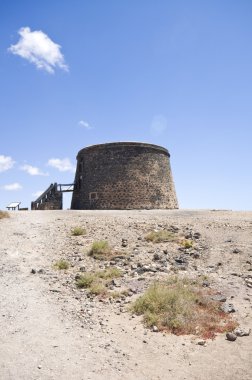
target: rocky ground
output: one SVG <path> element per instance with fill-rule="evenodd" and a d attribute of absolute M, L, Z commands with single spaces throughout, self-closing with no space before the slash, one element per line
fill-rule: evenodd
<path fill-rule="evenodd" d="M 50 211 L 12 212 L 10 218 L 0 220 L 1 243 L 0 250 L 0 378 L 4 380 L 66 379 L 70 380 L 119 379 L 189 379 L 200 379 L 247 380 L 252 378 L 252 335 L 239 337 L 233 342 L 226 339 L 226 334 L 220 334 L 213 340 L 202 341 L 198 336 L 179 336 L 152 331 L 143 326 L 141 318 L 130 313 L 129 306 L 156 278 L 164 279 L 174 273 L 202 279 L 202 285 L 214 289 L 223 299 L 223 307 L 232 312 L 242 330 L 248 333 L 252 325 L 251 309 L 252 305 L 252 212 L 212 211 L 154 210 L 149 211 Z M 76 288 L 76 278 L 85 272 L 101 270 L 107 267 L 119 267 L 124 275 L 108 284 L 108 291 L 120 293 L 119 298 L 92 296 L 87 290 Z M 151 243 L 144 239 L 149 231 L 167 229 L 193 242 L 192 248 L 186 248 L 175 242 Z M 100 261 L 88 256 L 88 252 L 94 240 L 108 240 L 116 255 L 108 261 Z M 70 263 L 69 270 L 57 270 L 53 265 L 62 258 Z M 72 236 L 71 231 L 74 227 L 84 227 L 87 233 L 83 236 Z"/>

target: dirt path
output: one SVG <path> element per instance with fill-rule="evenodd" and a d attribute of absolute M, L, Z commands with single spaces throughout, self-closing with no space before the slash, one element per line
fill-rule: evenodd
<path fill-rule="evenodd" d="M 1 276 L 0 280 L 1 298 L 1 320 L 0 355 L 1 361 L 0 378 L 5 380 L 10 379 L 81 379 L 96 378 L 92 372 L 96 362 L 96 355 L 89 350 L 89 339 L 86 331 L 73 325 L 72 321 L 64 318 L 58 305 L 54 303 L 54 299 L 48 291 L 48 284 L 38 277 L 30 274 L 32 267 L 44 267 L 50 263 L 50 256 L 54 251 L 48 247 L 48 238 L 53 238 L 53 231 L 47 227 L 54 220 L 46 213 L 40 215 L 38 220 L 36 215 L 32 213 L 28 215 L 13 215 L 1 229 Z"/>
<path fill-rule="evenodd" d="M 139 318 L 133 318 L 124 310 L 119 313 L 118 304 L 113 305 L 87 299 L 70 286 L 78 260 L 82 260 L 79 265 L 90 265 L 82 258 L 77 259 L 83 250 L 83 245 L 88 244 L 97 235 L 121 240 L 124 236 L 133 241 L 135 234 L 139 233 L 139 224 L 168 222 L 179 226 L 193 223 L 204 236 L 211 254 L 206 257 L 206 266 L 216 265 L 216 254 L 222 253 L 222 260 L 229 264 L 213 274 L 213 278 L 221 283 L 233 298 L 238 310 L 238 318 L 245 327 L 251 326 L 251 312 L 252 290 L 246 287 L 242 278 L 243 262 L 252 260 L 251 243 L 252 213 L 221 213 L 170 211 L 156 212 L 87 212 L 57 211 L 55 212 L 26 212 L 12 213 L 11 218 L 0 221 L 0 364 L 0 379 L 7 380 L 64 379 L 68 380 L 125 379 L 188 379 L 199 379 L 247 380 L 252 378 L 251 336 L 238 339 L 234 342 L 227 342 L 222 335 L 202 348 L 192 337 L 179 337 L 150 332 L 143 327 Z M 72 274 L 58 274 L 51 268 L 54 258 L 63 257 L 67 254 L 73 261 Z M 84 240 L 76 241 L 69 235 L 70 227 L 86 223 L 93 232 Z M 247 257 L 241 260 L 241 256 L 223 256 L 226 251 L 226 239 L 232 239 L 232 247 L 240 246 Z M 239 272 L 237 276 L 229 277 L 234 268 Z M 34 275 L 30 272 L 33 268 L 37 271 Z M 128 225 L 132 226 L 132 235 Z"/>

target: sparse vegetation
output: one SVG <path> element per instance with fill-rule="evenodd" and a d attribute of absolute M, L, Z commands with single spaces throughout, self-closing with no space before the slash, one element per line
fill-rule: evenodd
<path fill-rule="evenodd" d="M 114 278 L 118 278 L 122 276 L 122 273 L 120 269 L 114 267 L 110 267 L 102 271 L 96 272 L 96 276 L 105 280 L 109 280 Z"/>
<path fill-rule="evenodd" d="M 177 277 L 171 277 L 167 282 L 156 282 L 150 286 L 144 294 L 136 300 L 132 306 L 132 311 L 138 315 L 143 315 L 146 326 L 150 327 L 156 325 L 158 329 L 174 333 L 178 335 L 183 334 L 195 334 L 207 338 L 213 338 L 217 333 L 231 331 L 237 326 L 236 322 L 232 320 L 230 316 L 220 311 L 218 302 L 212 301 L 206 290 L 201 287 L 195 280 L 185 279 L 180 279 Z"/>
<path fill-rule="evenodd" d="M 118 298 L 122 297 L 123 296 L 128 296 L 129 291 L 127 290 L 123 290 L 121 291 L 111 291 L 109 294 L 110 297 L 115 299 Z"/>
<path fill-rule="evenodd" d="M 65 260 L 62 259 L 58 261 L 54 264 L 54 268 L 55 268 L 59 270 L 65 270 L 69 269 L 69 263 Z"/>
<path fill-rule="evenodd" d="M 98 295 L 102 296 L 106 296 L 108 292 L 107 288 L 105 287 L 104 283 L 95 281 L 95 282 L 92 283 L 89 289 L 89 292 L 94 295 L 98 296 Z"/>
<path fill-rule="evenodd" d="M 93 257 L 97 259 L 103 260 L 110 257 L 112 253 L 111 247 L 110 247 L 108 242 L 106 240 L 103 240 L 99 241 L 94 241 L 90 250 L 88 253 L 88 255 Z"/>
<path fill-rule="evenodd" d="M 76 227 L 71 230 L 71 234 L 74 236 L 79 236 L 84 235 L 86 234 L 86 230 L 84 228 L 80 227 Z"/>
<path fill-rule="evenodd" d="M 156 243 L 171 241 L 175 241 L 177 237 L 176 234 L 170 231 L 166 230 L 160 230 L 158 231 L 152 231 L 148 233 L 145 237 L 145 240 L 150 241 Z"/>
<path fill-rule="evenodd" d="M 5 211 L 1 211 L 0 209 L 0 219 L 7 218 L 9 218 L 9 213 Z"/>
<path fill-rule="evenodd" d="M 80 288 L 89 288 L 95 279 L 95 278 L 94 274 L 90 273 L 86 273 L 82 275 L 81 275 L 79 279 L 76 282 L 77 287 Z"/>
<path fill-rule="evenodd" d="M 109 295 L 113 297 L 117 297 L 113 295 L 116 292 L 109 292 L 106 286 L 113 278 L 117 278 L 121 276 L 123 274 L 122 273 L 119 269 L 115 268 L 109 268 L 102 271 L 99 271 L 91 273 L 89 272 L 84 274 L 80 276 L 76 282 L 77 287 L 81 288 L 85 288 L 88 289 L 91 294 L 105 296 Z"/>
<path fill-rule="evenodd" d="M 114 299 L 120 298 L 122 295 L 125 295 L 124 292 L 117 291 L 113 291 L 111 292 L 110 292 L 109 296 Z"/>
<path fill-rule="evenodd" d="M 192 240 L 184 239 L 186 240 L 182 240 L 180 244 L 186 249 L 192 248 L 193 246 L 193 242 Z"/>

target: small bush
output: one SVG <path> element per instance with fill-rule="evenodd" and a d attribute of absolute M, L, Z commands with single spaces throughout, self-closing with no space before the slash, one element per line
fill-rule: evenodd
<path fill-rule="evenodd" d="M 80 227 L 76 227 L 71 230 L 71 234 L 74 236 L 79 236 L 84 235 L 86 234 L 86 230 L 84 228 Z"/>
<path fill-rule="evenodd" d="M 126 290 L 122 290 L 124 291 L 113 291 L 109 293 L 109 296 L 114 299 L 121 298 L 123 296 L 128 296 L 128 291 Z"/>
<path fill-rule="evenodd" d="M 95 273 L 87 273 L 83 275 L 82 275 L 76 282 L 77 287 L 81 288 L 85 288 L 88 289 L 90 294 L 97 295 L 105 295 L 107 292 L 107 290 L 104 283 L 103 283 L 101 279 L 99 279 Z"/>
<path fill-rule="evenodd" d="M 108 268 L 103 271 L 96 272 L 96 276 L 105 280 L 109 280 L 114 278 L 118 278 L 122 276 L 122 273 L 120 269 L 113 267 L 109 267 L 111 268 Z"/>
<path fill-rule="evenodd" d="M 90 293 L 97 296 L 99 295 L 106 296 L 108 292 L 107 289 L 103 283 L 99 282 L 93 282 L 90 287 L 89 289 Z"/>
<path fill-rule="evenodd" d="M 109 296 L 114 299 L 117 299 L 121 297 L 122 296 L 122 292 L 118 291 L 113 291 L 111 292 L 110 292 Z"/>
<path fill-rule="evenodd" d="M 7 218 L 9 218 L 9 213 L 5 211 L 1 211 L 0 209 L 0 219 Z"/>
<path fill-rule="evenodd" d="M 156 243 L 171 241 L 174 241 L 176 238 L 175 234 L 170 231 L 166 230 L 161 230 L 159 231 L 152 231 L 148 233 L 145 237 L 145 240 L 150 241 Z"/>
<path fill-rule="evenodd" d="M 230 331 L 234 329 L 237 324 L 231 318 L 220 311 L 218 302 L 212 301 L 205 291 L 205 294 L 196 281 L 188 279 L 179 279 L 173 276 L 168 282 L 156 282 L 141 296 L 133 303 L 131 310 L 138 315 L 143 315 L 146 326 L 150 327 L 154 325 L 161 330 L 165 330 L 177 334 L 196 334 L 206 338 L 213 338 L 216 333 Z"/>
<path fill-rule="evenodd" d="M 80 276 L 80 277 L 76 282 L 77 287 L 80 288 L 89 288 L 93 282 L 94 282 L 95 278 L 94 274 L 90 273 L 86 273 L 86 274 Z"/>
<path fill-rule="evenodd" d="M 69 269 L 69 263 L 65 260 L 60 260 L 58 261 L 54 264 L 54 266 L 55 268 L 61 270 L 65 270 Z"/>
<path fill-rule="evenodd" d="M 93 273 L 86 273 L 80 276 L 76 282 L 76 286 L 80 288 L 84 288 L 88 289 L 89 293 L 94 295 L 98 295 L 105 296 L 109 295 L 113 297 L 113 294 L 107 290 L 106 286 L 112 278 L 117 278 L 121 276 L 122 274 L 120 270 L 116 268 L 109 268 L 102 271 L 98 271 Z"/>
<path fill-rule="evenodd" d="M 184 239 L 186 240 L 182 240 L 180 244 L 186 249 L 192 248 L 193 246 L 193 241 L 191 240 Z"/>
<path fill-rule="evenodd" d="M 88 255 L 93 257 L 97 259 L 105 259 L 110 257 L 112 252 L 110 247 L 107 241 L 103 240 L 99 241 L 97 241 L 93 242 L 92 246 L 89 252 L 88 251 Z"/>

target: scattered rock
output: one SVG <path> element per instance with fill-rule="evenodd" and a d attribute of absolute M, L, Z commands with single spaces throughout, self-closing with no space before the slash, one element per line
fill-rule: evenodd
<path fill-rule="evenodd" d="M 135 294 L 137 293 L 137 289 L 134 287 L 130 287 L 129 290 L 129 292 L 131 292 Z"/>
<path fill-rule="evenodd" d="M 200 256 L 199 252 L 194 252 L 190 253 L 193 258 L 198 259 Z"/>
<path fill-rule="evenodd" d="M 236 311 L 233 304 L 229 303 L 224 303 L 226 304 L 221 305 L 220 309 L 224 312 L 227 313 L 232 313 Z"/>
<path fill-rule="evenodd" d="M 196 239 L 200 239 L 201 235 L 199 232 L 195 232 L 193 235 L 193 238 Z"/>
<path fill-rule="evenodd" d="M 241 250 L 236 248 L 233 250 L 233 253 L 237 254 L 242 252 L 241 251 Z"/>
<path fill-rule="evenodd" d="M 209 287 L 210 285 L 209 281 L 205 280 L 202 282 L 202 286 L 205 287 Z"/>
<path fill-rule="evenodd" d="M 121 285 L 119 281 L 114 279 L 111 281 L 111 282 L 113 286 L 118 287 L 122 286 Z"/>
<path fill-rule="evenodd" d="M 206 341 L 204 340 L 200 340 L 196 343 L 201 346 L 206 346 Z"/>
<path fill-rule="evenodd" d="M 229 341 L 235 341 L 237 339 L 237 335 L 231 332 L 227 332 L 229 333 L 226 333 L 226 339 Z"/>
<path fill-rule="evenodd" d="M 180 256 L 175 258 L 175 262 L 178 264 L 187 264 L 187 261 L 184 257 Z"/>
<path fill-rule="evenodd" d="M 238 328 L 234 330 L 233 333 L 238 337 L 249 336 L 251 331 L 251 329 L 248 329 Z"/>
<path fill-rule="evenodd" d="M 179 227 L 172 225 L 169 227 L 169 230 L 175 233 L 177 233 L 179 231 Z"/>
<path fill-rule="evenodd" d="M 36 270 L 35 269 L 31 269 L 31 274 L 36 274 Z"/>
<path fill-rule="evenodd" d="M 211 299 L 218 302 L 226 302 L 227 299 L 226 296 L 219 294 L 212 296 Z"/>
<path fill-rule="evenodd" d="M 245 282 L 248 287 L 251 288 L 252 288 L 252 278 L 248 277 L 249 278 L 245 278 Z"/>
<path fill-rule="evenodd" d="M 160 260 L 161 258 L 160 254 L 156 253 L 153 255 L 153 260 L 156 261 Z"/>
<path fill-rule="evenodd" d="M 126 239 L 122 239 L 122 247 L 127 247 L 128 245 L 128 240 Z"/>

